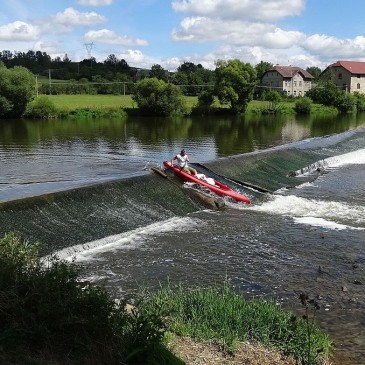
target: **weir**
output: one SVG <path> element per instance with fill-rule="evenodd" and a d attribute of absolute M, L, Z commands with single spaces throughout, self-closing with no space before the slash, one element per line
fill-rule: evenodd
<path fill-rule="evenodd" d="M 181 189 L 181 182 L 171 177 L 167 179 L 151 171 L 150 174 L 101 184 L 14 201 L 0 203 L 0 233 L 14 231 L 31 243 L 40 242 L 40 253 L 45 255 L 64 248 L 100 239 L 104 237 L 129 231 L 177 216 L 184 216 L 205 207 L 201 200 L 197 201 L 191 193 L 191 189 Z M 319 159 L 328 157 L 317 153 L 294 149 L 277 149 L 219 159 L 205 164 L 208 173 L 216 173 L 213 177 L 229 178 L 223 182 L 249 196 L 253 204 L 266 192 L 272 192 L 285 186 L 296 186 L 304 181 L 290 173 L 313 163 Z"/>
<path fill-rule="evenodd" d="M 0 204 L 0 232 L 3 234 L 10 231 L 14 231 L 31 243 L 41 242 L 40 248 L 41 254 L 48 254 L 56 250 L 128 231 L 176 216 L 184 216 L 199 209 L 198 205 L 181 189 L 177 188 L 175 184 L 154 174 L 107 183 L 15 201 Z"/>
<path fill-rule="evenodd" d="M 278 148 L 280 149 L 275 149 L 249 153 L 220 159 L 206 163 L 204 165 L 221 175 L 236 182 L 240 181 L 243 186 L 256 187 L 262 191 L 273 192 L 284 187 L 293 187 L 304 182 L 296 177 L 296 171 L 308 165 L 315 164 L 318 160 L 327 158 L 329 155 L 322 153 L 293 148 L 289 149 Z"/>

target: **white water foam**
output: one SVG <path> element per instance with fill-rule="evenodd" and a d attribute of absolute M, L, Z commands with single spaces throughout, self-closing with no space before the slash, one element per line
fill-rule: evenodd
<path fill-rule="evenodd" d="M 336 222 L 326 221 L 326 220 L 322 218 L 308 217 L 303 217 L 301 218 L 294 218 L 295 223 L 308 225 L 320 227 L 337 230 L 354 229 L 354 228 L 347 225 L 335 223 Z M 356 228 L 359 229 L 363 229 L 361 228 Z"/>
<path fill-rule="evenodd" d="M 197 225 L 201 226 L 202 222 L 196 218 L 186 217 L 173 217 L 173 218 L 160 222 L 158 222 L 123 233 L 106 237 L 93 241 L 88 242 L 84 244 L 76 245 L 57 251 L 48 256 L 42 258 L 44 262 L 49 261 L 50 257 L 55 256 L 60 259 L 67 261 L 74 261 L 78 262 L 85 261 L 91 261 L 97 253 L 119 249 L 131 249 L 140 245 L 152 236 L 156 236 L 162 233 L 173 232 L 183 232 L 194 230 Z"/>
<path fill-rule="evenodd" d="M 309 174 L 318 168 L 324 167 L 329 169 L 334 168 L 338 168 L 345 165 L 356 164 L 360 165 L 365 164 L 365 149 L 361 149 L 344 154 L 327 158 L 323 160 L 317 162 L 305 168 L 296 171 L 295 174 L 296 176 L 305 175 Z"/>
<path fill-rule="evenodd" d="M 328 167 L 338 167 L 351 164 L 365 164 L 365 149 L 361 149 L 355 151 L 344 154 L 337 156 L 332 157 L 325 159 L 326 162 Z"/>
<path fill-rule="evenodd" d="M 291 196 L 273 195 L 271 199 L 263 204 L 250 206 L 249 209 L 255 211 L 292 217 L 296 223 L 306 224 L 316 226 L 320 226 L 331 229 L 365 229 L 365 206 L 350 205 L 342 202 L 322 201 L 302 198 L 302 197 Z M 345 224 L 344 222 L 348 223 L 350 220 L 352 225 Z"/>

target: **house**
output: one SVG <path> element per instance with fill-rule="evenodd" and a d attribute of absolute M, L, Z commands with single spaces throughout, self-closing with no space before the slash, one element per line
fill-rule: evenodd
<path fill-rule="evenodd" d="M 282 66 L 276 65 L 271 69 L 265 72 L 262 77 L 262 87 L 273 89 L 278 91 L 283 92 L 287 95 L 291 95 L 295 97 L 304 96 L 308 90 L 312 89 L 312 82 L 314 78 L 310 73 L 303 69 L 299 67 L 291 66 Z"/>
<path fill-rule="evenodd" d="M 338 87 L 350 93 L 356 92 L 365 93 L 365 62 L 343 61 L 338 61 L 330 65 L 324 70 L 320 76 L 320 78 L 324 81 L 332 80 Z"/>

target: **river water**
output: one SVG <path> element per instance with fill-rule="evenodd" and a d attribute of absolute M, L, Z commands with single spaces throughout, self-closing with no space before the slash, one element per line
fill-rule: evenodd
<path fill-rule="evenodd" d="M 167 281 L 208 286 L 228 280 L 247 297 L 262 296 L 273 298 L 295 312 L 301 313 L 299 294 L 304 291 L 319 301 L 321 308 L 316 315 L 318 323 L 329 332 L 335 342 L 338 364 L 351 360 L 353 364 L 365 364 L 365 279 L 364 275 L 365 213 L 365 117 L 348 116 L 340 118 L 311 118 L 297 120 L 292 117 L 253 119 L 210 118 L 194 120 L 133 119 L 126 121 L 48 121 L 4 122 L 0 124 L 0 193 L 2 231 L 15 227 L 25 238 L 61 241 L 64 235 L 70 245 L 55 245 L 54 251 L 62 258 L 73 260 L 85 268 L 85 277 L 106 286 L 116 297 L 128 295 L 141 285 L 156 288 Z M 192 160 L 196 162 L 223 161 L 231 156 L 244 158 L 249 154 L 293 148 L 319 155 L 314 165 L 302 166 L 296 171 L 297 186 L 291 188 L 281 187 L 272 193 L 258 194 L 245 190 L 252 200 L 251 206 L 226 201 L 225 210 L 192 209 L 186 214 L 177 214 L 136 198 L 137 192 L 122 198 L 128 201 L 128 209 L 119 207 L 120 189 L 106 187 L 100 198 L 96 198 L 99 185 L 152 175 L 147 167 L 160 165 L 164 159 L 169 159 L 184 146 Z M 27 208 L 15 209 L 16 200 L 82 188 L 91 184 L 95 186 L 89 203 L 90 190 L 82 190 L 82 198 L 67 197 L 62 204 L 51 200 L 46 214 L 42 207 L 35 209 L 25 200 Z M 72 205 L 88 206 L 88 213 L 72 212 Z M 15 221 L 21 221 L 23 214 L 27 223 L 16 226 Z M 168 194 L 167 198 L 172 205 L 177 197 Z"/>

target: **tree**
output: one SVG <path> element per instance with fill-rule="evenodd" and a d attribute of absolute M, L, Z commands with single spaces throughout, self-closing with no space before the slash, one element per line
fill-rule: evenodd
<path fill-rule="evenodd" d="M 176 86 L 165 82 L 156 78 L 146 78 L 137 82 L 132 98 L 137 104 L 140 110 L 140 112 L 146 115 L 169 116 L 173 114 L 184 114 L 186 110 L 180 89 Z"/>
<path fill-rule="evenodd" d="M 114 54 L 110 54 L 104 62 L 105 65 L 109 66 L 116 67 L 119 61 L 115 55 Z"/>
<path fill-rule="evenodd" d="M 316 79 L 314 80 L 318 80 L 321 73 L 322 73 L 321 69 L 315 66 L 311 66 L 313 67 L 307 67 L 306 70 L 308 72 Z"/>
<path fill-rule="evenodd" d="M 337 108 L 340 113 L 346 113 L 354 111 L 356 107 L 357 100 L 355 96 L 349 94 L 345 91 L 338 88 L 334 82 L 330 81 L 325 82 L 321 82 L 314 88 L 310 90 L 305 94 L 312 99 L 314 103 L 322 104 L 328 106 L 333 106 Z"/>
<path fill-rule="evenodd" d="M 245 111 L 249 102 L 252 98 L 253 92 L 256 85 L 256 70 L 248 63 L 244 63 L 237 59 L 225 61 L 221 60 L 217 62 L 215 71 L 216 75 L 215 92 L 222 104 L 230 104 L 231 110 L 236 113 L 241 113 Z"/>
<path fill-rule="evenodd" d="M 336 102 L 336 100 L 343 91 L 338 89 L 335 83 L 331 81 L 328 81 L 324 82 L 319 82 L 315 88 L 313 88 L 306 93 L 306 96 L 311 98 L 312 99 L 314 103 L 322 104 L 326 106 L 334 106 Z"/>
<path fill-rule="evenodd" d="M 266 71 L 267 71 L 273 68 L 273 64 L 265 61 L 259 61 L 261 62 L 257 64 L 256 63 L 255 68 L 257 75 L 258 82 L 261 82 L 262 77 Z"/>
<path fill-rule="evenodd" d="M 32 73 L 24 67 L 16 66 L 12 69 L 8 69 L 4 66 L 0 66 L 0 118 L 19 118 L 24 112 L 28 103 L 34 98 L 34 77 Z"/>
<path fill-rule="evenodd" d="M 162 80 L 166 82 L 168 81 L 168 71 L 164 70 L 161 65 L 157 64 L 153 64 L 155 65 L 152 65 L 150 75 L 151 78 L 155 77 L 156 78 Z"/>
<path fill-rule="evenodd" d="M 191 62 L 185 62 L 177 68 L 177 71 L 180 72 L 191 73 L 195 73 L 197 71 L 198 67 L 198 66 L 193 63 Z M 202 67 L 200 64 L 199 66 Z"/>

